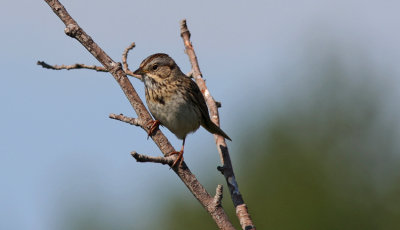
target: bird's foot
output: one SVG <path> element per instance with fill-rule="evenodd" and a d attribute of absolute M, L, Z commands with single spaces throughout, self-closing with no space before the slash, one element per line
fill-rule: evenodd
<path fill-rule="evenodd" d="M 161 124 L 160 121 L 156 120 L 152 120 L 148 122 L 147 125 L 147 126 L 151 125 L 149 129 L 147 138 L 147 140 L 159 126 Z"/>
<path fill-rule="evenodd" d="M 183 148 L 181 151 L 177 152 L 177 151 L 169 153 L 167 156 L 169 156 L 173 155 L 178 154 L 178 156 L 171 166 L 171 168 L 175 167 L 175 166 L 179 161 L 179 167 L 182 164 L 183 160 Z"/>

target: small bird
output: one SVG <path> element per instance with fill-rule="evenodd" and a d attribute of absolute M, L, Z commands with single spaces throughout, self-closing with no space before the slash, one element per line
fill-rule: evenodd
<path fill-rule="evenodd" d="M 227 139 L 231 140 L 231 138 L 215 124 L 211 121 L 205 100 L 197 84 L 184 74 L 177 65 L 173 59 L 166 54 L 162 53 L 156 53 L 143 60 L 139 67 L 134 73 L 142 76 L 142 80 L 145 86 L 146 101 L 151 113 L 156 120 L 151 122 L 151 127 L 149 133 L 150 136 L 160 124 L 166 127 L 179 138 L 183 140 L 182 147 L 179 152 L 173 152 L 168 155 L 178 154 L 177 158 L 172 165 L 173 168 L 178 162 L 182 163 L 186 134 L 196 131 L 201 124 L 209 133 L 220 135 Z"/>

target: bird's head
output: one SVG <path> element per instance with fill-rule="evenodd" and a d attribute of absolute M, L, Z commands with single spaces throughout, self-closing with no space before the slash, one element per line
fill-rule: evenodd
<path fill-rule="evenodd" d="M 136 74 L 141 75 L 144 81 L 151 80 L 157 82 L 162 82 L 165 78 L 173 77 L 176 71 L 180 71 L 179 67 L 178 67 L 173 59 L 166 54 L 162 53 L 158 53 L 150 56 L 143 60 L 138 69 L 133 73 Z"/>

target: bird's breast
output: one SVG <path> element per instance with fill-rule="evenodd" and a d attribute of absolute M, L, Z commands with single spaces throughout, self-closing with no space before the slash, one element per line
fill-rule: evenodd
<path fill-rule="evenodd" d="M 165 88 L 150 88 L 146 87 L 146 100 L 150 111 L 155 119 L 159 120 L 163 126 L 167 127 L 170 131 L 174 133 L 177 137 L 181 139 L 185 138 L 187 134 L 194 131 L 198 129 L 200 125 L 200 117 L 201 115 L 199 110 L 196 106 L 185 100 L 185 95 L 178 90 L 168 90 Z"/>

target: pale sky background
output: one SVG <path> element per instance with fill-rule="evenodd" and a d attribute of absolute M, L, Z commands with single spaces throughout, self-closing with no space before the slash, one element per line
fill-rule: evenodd
<path fill-rule="evenodd" d="M 111 75 L 87 70 L 61 71 L 46 70 L 36 65 L 38 59 L 53 64 L 99 64 L 79 43 L 63 34 L 64 26 L 44 1 L 20 1 L 2 0 L 0 10 L 0 64 L 2 68 L 0 88 L 0 183 L 0 229 L 18 229 L 42 230 L 59 229 L 68 219 L 68 210 L 78 210 L 81 204 L 91 204 L 124 219 L 132 219 L 146 226 L 146 217 L 151 216 L 157 209 L 156 205 L 164 199 L 167 192 L 187 189 L 166 166 L 136 163 L 129 153 L 133 150 L 159 156 L 159 151 L 143 130 L 108 118 L 110 112 L 136 116 Z M 313 54 L 333 44 L 343 51 L 344 59 L 351 63 L 356 57 L 346 50 L 359 50 L 379 67 L 391 66 L 391 76 L 382 76 L 382 83 L 400 92 L 398 76 L 400 55 L 399 1 L 316 1 L 133 1 L 66 0 L 62 2 L 72 16 L 94 40 L 116 61 L 120 61 L 123 50 L 133 41 L 138 45 L 130 54 L 129 63 L 132 70 L 148 55 L 158 52 L 165 52 L 175 59 L 185 73 L 191 69 L 179 33 L 179 20 L 187 18 L 193 44 L 197 53 L 202 71 L 212 95 L 223 104 L 220 111 L 223 129 L 234 139 L 228 144 L 235 164 L 238 147 L 246 141 L 243 128 L 270 108 L 279 108 L 281 100 L 286 100 L 295 94 L 302 82 L 301 74 L 286 74 L 301 67 L 305 54 Z M 219 162 L 212 135 L 202 129 L 187 138 L 185 149 L 185 160 L 201 181 L 210 172 L 215 172 Z M 398 114 L 397 94 L 387 98 L 388 117 Z M 180 149 L 181 141 L 164 129 L 173 145 Z M 144 99 L 143 84 L 134 78 L 132 83 Z M 215 184 L 204 184 L 210 192 L 214 192 Z M 182 199 L 194 199 L 188 191 Z"/>

